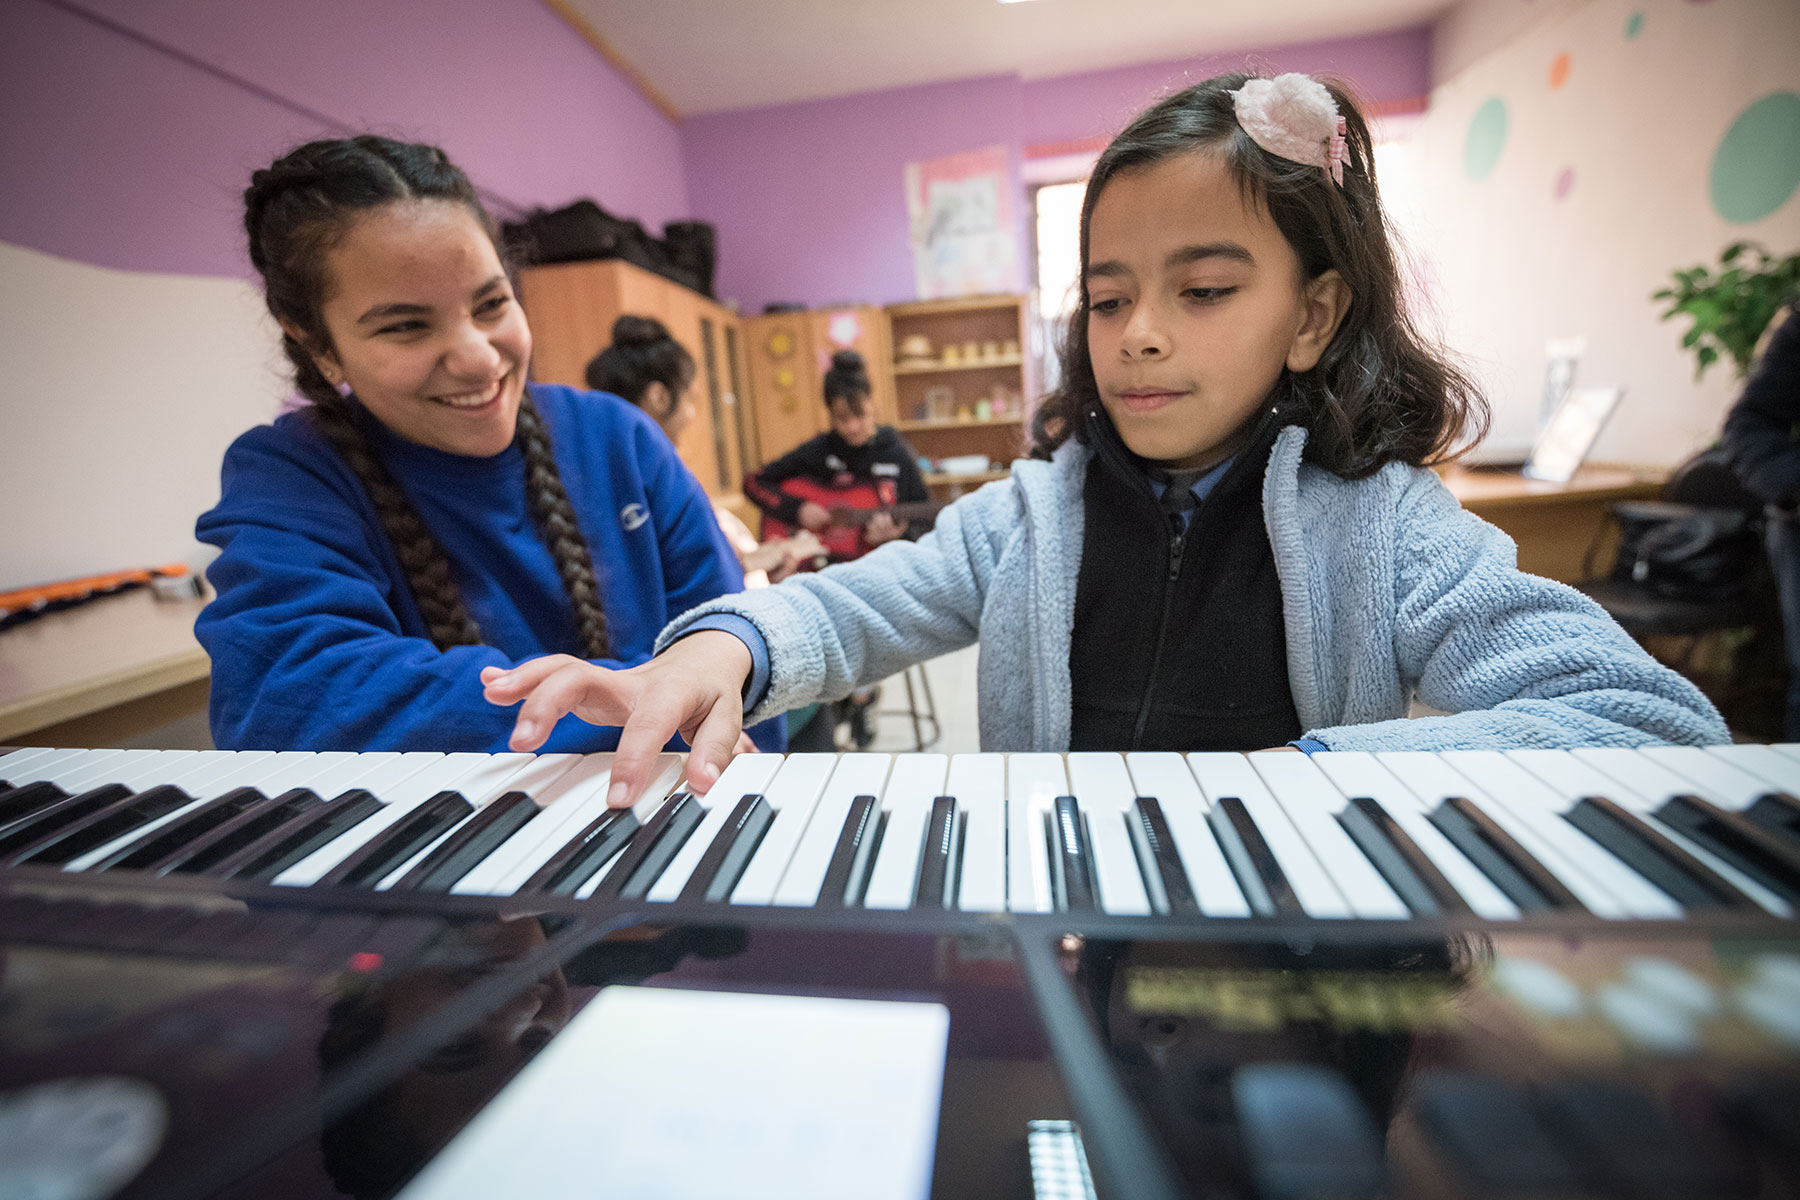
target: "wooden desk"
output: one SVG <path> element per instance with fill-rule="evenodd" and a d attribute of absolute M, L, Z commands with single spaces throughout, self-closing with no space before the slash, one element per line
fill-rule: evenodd
<path fill-rule="evenodd" d="M 1607 505 L 1619 500 L 1656 498 L 1667 475 L 1667 471 L 1597 466 L 1583 468 L 1567 485 L 1528 479 L 1515 472 L 1474 470 L 1452 467 L 1440 472 L 1447 487 L 1467 509 L 1507 533 L 1518 545 L 1518 564 L 1523 571 L 1571 584 L 1584 577 L 1583 562 L 1597 534 L 1602 536 L 1595 558 L 1595 571 L 1602 571 L 1610 564 L 1617 536 L 1605 529 Z"/>
<path fill-rule="evenodd" d="M 44 616 L 0 632 L 0 743 L 64 746 L 114 746 L 152 728 L 206 711 L 210 661 L 192 634 L 194 622 L 205 599 L 158 600 L 148 588 L 139 588 Z"/>

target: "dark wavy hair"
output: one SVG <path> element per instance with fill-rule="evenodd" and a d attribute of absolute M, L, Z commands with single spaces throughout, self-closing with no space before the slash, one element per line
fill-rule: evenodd
<path fill-rule="evenodd" d="M 823 382 L 823 400 L 828 409 L 837 400 L 845 400 L 854 415 L 860 416 L 872 392 L 872 385 L 865 361 L 858 351 L 841 348 L 833 354 Z"/>
<path fill-rule="evenodd" d="M 661 383 L 669 393 L 668 408 L 663 412 L 650 414 L 659 421 L 667 419 L 679 404 L 682 395 L 692 383 L 697 369 L 692 355 L 669 332 L 659 320 L 651 317 L 626 314 L 619 316 L 612 327 L 612 342 L 586 366 L 585 379 L 591 389 L 613 393 L 642 408 L 646 392 L 652 383 Z"/>
<path fill-rule="evenodd" d="M 333 347 L 322 316 L 328 254 L 362 215 L 389 204 L 411 200 L 439 200 L 464 205 L 506 259 L 494 224 L 466 175 L 436 147 L 364 135 L 306 143 L 253 174 L 245 195 L 245 223 L 252 263 L 263 279 L 267 308 L 283 327 L 283 349 L 293 367 L 297 389 L 309 400 L 312 419 L 361 481 L 394 548 L 434 644 L 442 648 L 484 641 L 450 572 L 448 559 L 365 435 L 357 409 L 324 378 L 313 354 Z M 585 657 L 605 657 L 610 645 L 590 552 L 581 534 L 553 456 L 547 428 L 528 393 L 521 402 L 514 439 L 523 456 L 531 510 L 570 597 Z"/>
<path fill-rule="evenodd" d="M 1447 459 L 1479 440 L 1489 421 L 1486 402 L 1468 376 L 1419 333 L 1404 306 L 1404 291 L 1392 235 L 1377 192 L 1370 131 L 1351 96 L 1339 85 L 1325 84 L 1346 121 L 1349 158 L 1339 188 L 1321 168 L 1279 158 L 1258 146 L 1238 124 L 1231 94 L 1253 76 L 1228 73 L 1172 94 L 1139 114 L 1102 152 L 1088 181 L 1080 217 L 1080 262 L 1088 264 L 1090 220 L 1097 200 L 1114 177 L 1184 153 L 1213 154 L 1233 173 L 1246 200 L 1264 207 L 1295 252 L 1308 280 L 1336 269 L 1352 294 L 1350 308 L 1316 367 L 1302 373 L 1284 371 L 1272 400 L 1298 408 L 1308 429 L 1306 459 L 1346 479 L 1366 477 L 1393 460 L 1419 466 Z M 1088 344 L 1089 291 L 1084 277 L 1059 347 L 1061 382 L 1038 406 L 1031 430 L 1033 456 L 1046 457 L 1073 434 L 1080 437 L 1083 414 L 1100 406 Z"/>

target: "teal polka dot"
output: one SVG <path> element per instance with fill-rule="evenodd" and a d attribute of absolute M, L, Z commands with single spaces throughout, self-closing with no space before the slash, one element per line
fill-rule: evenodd
<path fill-rule="evenodd" d="M 1641 32 L 1644 24 L 1644 15 L 1640 12 L 1634 12 L 1628 19 L 1625 26 L 1625 36 L 1627 40 L 1636 39 Z"/>
<path fill-rule="evenodd" d="M 1710 173 L 1710 197 L 1715 210 L 1727 221 L 1742 223 L 1761 219 L 1782 206 L 1800 185 L 1800 94 L 1783 91 L 1761 97 L 1742 111 L 1724 135 L 1715 152 Z"/>
<path fill-rule="evenodd" d="M 1506 141 L 1509 119 L 1505 103 L 1499 97 L 1492 97 L 1482 104 L 1471 121 L 1465 144 L 1464 165 L 1467 178 L 1477 182 L 1486 178 L 1497 165 Z"/>

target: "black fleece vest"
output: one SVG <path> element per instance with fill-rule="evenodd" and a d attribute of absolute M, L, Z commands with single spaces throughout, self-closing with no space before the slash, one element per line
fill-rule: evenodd
<path fill-rule="evenodd" d="M 1302 732 L 1288 681 L 1282 598 L 1262 511 L 1262 483 L 1273 441 L 1285 421 L 1271 412 L 1178 536 L 1159 503 L 1141 461 L 1127 451 L 1105 413 L 1091 409 L 1083 424 L 1093 453 L 1084 484 L 1085 528 L 1071 643 L 1071 750 L 1246 751 L 1285 744 Z"/>

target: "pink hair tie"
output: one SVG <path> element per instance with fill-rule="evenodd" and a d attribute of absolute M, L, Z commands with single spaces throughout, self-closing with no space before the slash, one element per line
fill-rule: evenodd
<path fill-rule="evenodd" d="M 1252 79 L 1232 93 L 1237 121 L 1251 139 L 1264 150 L 1285 160 L 1323 168 L 1336 185 L 1342 186 L 1343 168 L 1349 157 L 1346 140 L 1347 124 L 1326 86 L 1302 73 L 1286 73 L 1270 79 Z"/>

